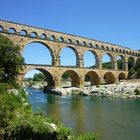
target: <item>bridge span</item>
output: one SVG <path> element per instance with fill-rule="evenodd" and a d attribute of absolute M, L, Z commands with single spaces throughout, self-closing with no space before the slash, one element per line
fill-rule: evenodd
<path fill-rule="evenodd" d="M 131 59 L 131 68 L 135 65 L 140 58 L 140 51 L 129 49 L 129 48 L 114 44 L 87 38 L 73 35 L 55 31 L 40 28 L 12 22 L 0 20 L 0 33 L 10 39 L 14 44 L 19 46 L 21 51 L 22 56 L 23 49 L 29 44 L 36 42 L 43 44 L 47 48 L 49 49 L 52 59 L 51 65 L 40 65 L 26 64 L 26 68 L 23 70 L 19 76 L 19 81 L 22 82 L 25 74 L 32 69 L 36 69 L 44 73 L 48 80 L 48 87 L 53 88 L 60 87 L 60 83 L 63 73 L 67 72 L 72 80 L 72 86 L 83 88 L 84 86 L 85 77 L 88 75 L 90 78 L 91 85 L 98 85 L 103 83 L 103 82 L 107 83 L 112 84 L 116 82 L 121 79 L 127 79 L 128 75 L 128 68 L 130 67 L 128 63 L 129 59 Z M 73 50 L 75 54 L 76 58 L 76 66 L 60 66 L 60 54 L 61 50 L 66 47 L 67 47 Z M 84 67 L 83 63 L 83 57 L 85 52 L 89 51 L 93 53 L 96 59 L 94 67 Z M 108 54 L 111 59 L 111 69 L 104 69 L 102 66 L 102 58 L 104 54 Z M 117 69 L 117 56 L 120 56 L 122 59 L 122 64 L 121 69 Z"/>

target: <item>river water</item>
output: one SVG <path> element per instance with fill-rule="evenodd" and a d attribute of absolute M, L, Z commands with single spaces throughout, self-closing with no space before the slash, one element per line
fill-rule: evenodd
<path fill-rule="evenodd" d="M 50 117 L 60 121 L 67 127 L 70 127 L 75 134 L 81 134 L 85 132 L 95 132 L 99 134 L 99 138 L 102 140 L 140 140 L 140 100 L 136 99 L 125 99 L 113 98 L 115 99 L 110 98 L 88 97 L 64 97 L 51 95 L 43 94 L 43 92 L 38 90 L 28 89 L 29 95 L 29 100 L 32 106 L 33 112 L 38 113 L 36 112 L 41 112 Z"/>

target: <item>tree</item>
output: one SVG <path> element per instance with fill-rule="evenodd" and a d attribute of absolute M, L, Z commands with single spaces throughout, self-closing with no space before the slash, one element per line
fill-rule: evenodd
<path fill-rule="evenodd" d="M 45 81 L 46 79 L 44 74 L 40 73 L 36 73 L 33 78 L 33 81 Z"/>
<path fill-rule="evenodd" d="M 23 57 L 21 56 L 20 51 L 20 47 L 16 45 L 12 44 L 14 43 L 12 42 L 6 37 L 2 35 L 0 35 L 0 82 L 11 84 L 15 86 L 17 81 L 18 75 L 19 75 L 21 70 L 23 70 L 24 66 L 25 66 Z"/>

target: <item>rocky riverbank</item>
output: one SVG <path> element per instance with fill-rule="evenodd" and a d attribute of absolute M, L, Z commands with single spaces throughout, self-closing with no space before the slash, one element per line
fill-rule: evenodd
<path fill-rule="evenodd" d="M 75 95 L 92 96 L 96 96 L 111 97 L 128 98 L 140 98 L 140 80 L 127 80 L 129 81 L 124 81 L 120 82 L 117 84 L 104 85 L 94 86 L 90 86 L 86 87 L 82 90 L 78 88 L 74 87 L 66 88 L 59 88 L 51 90 L 56 94 L 61 95 Z"/>

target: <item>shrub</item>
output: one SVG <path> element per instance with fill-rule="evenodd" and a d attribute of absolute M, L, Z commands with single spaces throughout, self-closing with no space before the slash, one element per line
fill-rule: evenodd
<path fill-rule="evenodd" d="M 140 95 L 140 90 L 136 89 L 134 90 L 135 94 L 136 95 Z"/>

